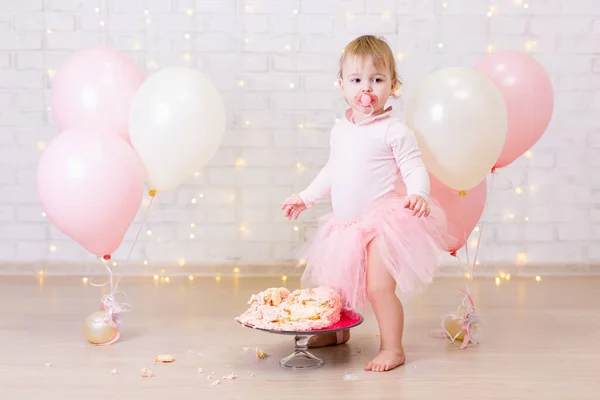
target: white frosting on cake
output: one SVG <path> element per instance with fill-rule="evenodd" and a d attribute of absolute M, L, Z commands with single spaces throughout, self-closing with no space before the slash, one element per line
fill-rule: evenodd
<path fill-rule="evenodd" d="M 308 331 L 330 327 L 339 321 L 342 308 L 341 294 L 330 288 L 324 287 L 296 290 L 290 293 L 289 289 L 282 288 L 269 288 L 257 294 L 252 295 L 248 303 L 250 307 L 236 319 L 244 324 L 263 329 L 298 331 Z"/>

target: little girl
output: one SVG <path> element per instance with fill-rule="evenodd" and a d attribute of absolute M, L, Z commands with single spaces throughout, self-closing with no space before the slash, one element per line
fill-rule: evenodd
<path fill-rule="evenodd" d="M 429 199 L 429 174 L 424 166 L 414 133 L 397 118 L 391 115 L 392 107 L 384 108 L 388 98 L 398 93 L 401 83 L 395 69 L 395 61 L 391 49 L 383 39 L 366 34 L 350 42 L 340 58 L 339 85 L 349 106 L 344 117 L 336 123 L 331 132 L 329 161 L 311 184 L 303 191 L 286 199 L 281 206 L 287 219 L 297 219 L 302 212 L 330 194 L 333 212 L 322 218 L 317 234 L 303 257 L 307 263 L 302 279 L 303 286 L 327 286 L 340 290 L 347 310 L 360 310 L 369 299 L 377 320 L 380 332 L 380 351 L 364 368 L 369 371 L 387 371 L 403 364 L 406 358 L 402 342 L 404 323 L 403 307 L 395 292 L 397 285 L 402 292 L 424 289 L 432 280 L 443 253 L 443 236 L 445 232 L 445 216 L 440 207 Z M 330 335 L 316 335 L 311 338 L 310 348 L 346 343 L 350 337 L 349 330 Z"/>

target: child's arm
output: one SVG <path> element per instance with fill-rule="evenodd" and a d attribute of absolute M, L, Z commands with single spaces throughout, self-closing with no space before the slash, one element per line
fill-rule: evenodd
<path fill-rule="evenodd" d="M 407 189 L 407 195 L 417 195 L 428 201 L 430 193 L 430 184 L 429 175 L 422 158 L 414 132 L 404 124 L 398 121 L 391 124 L 388 128 L 386 138 L 387 142 L 391 147 L 399 169 Z"/>
<path fill-rule="evenodd" d="M 329 158 L 326 164 L 314 179 L 308 186 L 308 187 L 298 194 L 308 209 L 330 194 L 332 177 L 331 170 L 331 163 L 333 136 L 330 139 L 330 151 Z"/>

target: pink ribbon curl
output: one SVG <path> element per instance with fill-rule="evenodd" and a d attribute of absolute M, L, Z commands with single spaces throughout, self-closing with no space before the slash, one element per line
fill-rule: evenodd
<path fill-rule="evenodd" d="M 461 289 L 461 290 L 465 295 L 458 309 L 459 310 L 457 314 L 445 314 L 442 318 L 442 328 L 447 338 L 453 343 L 456 341 L 458 336 L 462 333 L 464 333 L 464 337 L 463 342 L 460 347 L 460 351 L 469 346 L 469 344 L 478 342 L 476 337 L 477 333 L 476 332 L 479 326 L 483 321 L 479 313 L 476 312 L 473 300 L 470 294 Z M 447 318 L 451 318 L 454 320 L 458 320 L 462 321 L 460 332 L 453 336 L 448 331 L 445 326 L 444 322 Z M 464 315 L 460 315 L 461 308 L 466 311 Z"/>

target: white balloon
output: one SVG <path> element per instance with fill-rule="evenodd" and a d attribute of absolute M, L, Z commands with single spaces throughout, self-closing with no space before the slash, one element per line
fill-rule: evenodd
<path fill-rule="evenodd" d="M 501 93 L 488 78 L 473 69 L 459 67 L 442 69 L 430 74 L 421 82 L 407 106 L 407 123 L 415 132 L 424 162 L 431 173 L 448 187 L 457 190 L 467 190 L 478 186 L 491 170 L 501 153 L 507 136 L 507 110 Z"/>
<path fill-rule="evenodd" d="M 220 145 L 224 134 L 226 117 L 224 104 L 220 94 L 213 84 L 200 71 L 190 68 L 174 67 L 160 70 L 145 81 L 134 97 L 129 120 L 129 133 L 133 147 L 143 162 L 146 172 L 146 178 L 150 188 L 159 191 L 173 190 L 192 174 L 201 168 L 214 156 Z"/>

